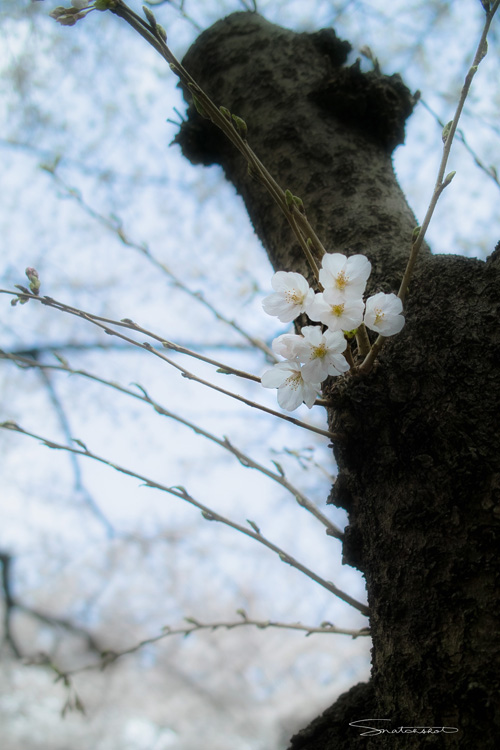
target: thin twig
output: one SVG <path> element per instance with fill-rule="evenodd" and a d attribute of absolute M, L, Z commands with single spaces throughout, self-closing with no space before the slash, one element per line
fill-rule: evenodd
<path fill-rule="evenodd" d="M 179 7 L 175 5 L 169 0 L 144 0 L 145 4 L 150 7 L 157 7 L 167 3 L 171 4 L 180 15 L 186 20 L 193 25 L 194 28 L 199 32 L 203 31 L 203 27 L 184 11 L 182 1 Z"/>
<path fill-rule="evenodd" d="M 339 439 L 340 435 L 313 426 L 288 415 L 284 414 L 220 387 L 201 378 L 167 357 L 147 342 L 141 343 L 109 326 L 116 326 L 143 333 L 158 341 L 165 341 L 161 337 L 139 326 L 129 319 L 119 321 L 92 314 L 58 301 L 48 296 L 38 296 L 30 293 L 23 287 L 21 293 L 8 290 L 0 289 L 0 293 L 8 294 L 22 300 L 33 300 L 52 308 L 78 317 L 102 329 L 106 334 L 115 336 L 138 348 L 148 351 L 182 373 L 183 377 L 192 380 L 250 406 L 306 429 L 334 440 Z M 212 360 L 211 364 L 218 364 L 222 372 L 227 372 L 237 374 L 242 372 Z M 202 356 L 193 352 L 191 355 L 201 360 Z M 261 380 L 250 375 L 251 379 Z M 208 357 L 203 359 L 208 362 Z"/>
<path fill-rule="evenodd" d="M 404 302 L 405 297 L 417 257 L 438 201 L 443 191 L 450 183 L 455 173 L 451 173 L 445 177 L 445 172 L 458 123 L 474 77 L 480 63 L 487 53 L 487 35 L 493 18 L 498 8 L 500 0 L 496 0 L 491 10 L 486 12 L 486 19 L 472 65 L 467 73 L 454 116 L 449 128 L 443 136 L 444 141 L 442 157 L 432 197 L 421 227 L 412 245 L 410 256 L 398 294 L 399 298 Z"/>
<path fill-rule="evenodd" d="M 181 485 L 168 487 L 147 477 L 108 460 L 90 451 L 81 441 L 74 440 L 80 447 L 76 448 L 53 441 L 22 428 L 14 422 L 8 421 L 0 424 L 0 428 L 11 430 L 38 440 L 48 448 L 70 452 L 86 457 L 103 464 L 121 473 L 139 480 L 146 486 L 165 492 L 183 500 L 199 509 L 206 521 L 217 521 L 236 530 L 245 535 L 255 540 L 277 554 L 282 562 L 286 563 L 298 570 L 327 590 L 368 617 L 369 611 L 368 606 L 360 602 L 338 588 L 332 582 L 327 581 L 275 544 L 263 536 L 255 522 L 247 520 L 252 530 L 225 517 L 195 499 Z"/>
<path fill-rule="evenodd" d="M 306 637 L 317 634 L 332 634 L 347 635 L 354 639 L 361 637 L 366 637 L 370 635 L 370 628 L 364 628 L 356 630 L 352 629 L 339 628 L 327 622 L 323 623 L 319 626 L 310 626 L 299 623 L 289 623 L 278 621 L 249 619 L 242 609 L 236 612 L 244 619 L 233 621 L 222 621 L 207 623 L 203 623 L 192 617 L 184 618 L 189 625 L 182 627 L 173 628 L 169 626 L 164 627 L 161 634 L 145 639 L 126 649 L 119 651 L 108 650 L 103 652 L 99 662 L 83 666 L 64 673 L 68 678 L 82 672 L 105 668 L 123 657 L 137 652 L 143 648 L 156 643 L 168 637 L 179 635 L 187 637 L 193 633 L 207 630 L 214 632 L 221 629 L 228 630 L 244 627 L 254 627 L 261 630 L 271 628 L 303 632 Z"/>
<path fill-rule="evenodd" d="M 455 136 L 462 144 L 468 153 L 469 153 L 477 167 L 483 171 L 495 184 L 500 189 L 500 181 L 497 169 L 493 166 L 487 166 L 473 149 L 467 140 L 463 131 L 458 129 L 457 130 Z M 424 100 L 420 98 L 419 102 L 430 114 L 436 121 L 443 130 L 445 124 L 435 110 Z"/>
<path fill-rule="evenodd" d="M 235 456 L 242 466 L 255 469 L 287 489 L 295 499 L 299 505 L 307 510 L 313 515 L 326 527 L 328 535 L 338 538 L 343 540 L 343 532 L 325 516 L 301 491 L 288 481 L 280 465 L 273 461 L 278 471 L 274 472 L 260 464 L 237 448 L 226 437 L 222 439 L 184 418 L 170 411 L 151 398 L 145 389 L 139 384 L 135 384 L 140 391 L 140 393 L 117 383 L 109 381 L 101 377 L 84 370 L 71 368 L 67 362 L 58 356 L 60 365 L 42 363 L 14 354 L 10 354 L 0 350 L 0 358 L 11 361 L 23 369 L 30 368 L 37 368 L 42 371 L 58 371 L 73 375 L 78 375 L 97 382 L 141 401 L 151 406 L 160 415 L 174 420 L 218 445 Z M 72 439 L 68 433 L 67 440 Z"/>
<path fill-rule="evenodd" d="M 276 362 L 277 358 L 272 350 L 264 342 L 248 333 L 238 324 L 233 320 L 227 317 L 205 298 L 201 292 L 193 290 L 178 277 L 150 251 L 149 247 L 144 243 L 140 243 L 133 240 L 126 234 L 121 223 L 103 215 L 97 211 L 85 201 L 79 190 L 67 184 L 56 171 L 57 165 L 44 164 L 40 167 L 50 174 L 60 189 L 64 190 L 66 196 L 75 201 L 84 212 L 118 237 L 123 245 L 137 251 L 146 258 L 149 262 L 166 275 L 174 286 L 198 302 L 211 312 L 216 319 L 228 325 L 251 344 L 262 351 L 270 361 Z"/>
<path fill-rule="evenodd" d="M 443 132 L 443 152 L 433 193 L 425 216 L 417 235 L 413 240 L 408 261 L 398 293 L 398 297 L 404 302 L 420 249 L 439 199 L 444 190 L 451 182 L 456 173 L 452 172 L 445 176 L 448 160 L 460 117 L 474 77 L 480 63 L 487 51 L 487 35 L 494 16 L 500 4 L 500 0 L 496 0 L 490 10 L 485 11 L 486 19 L 476 51 L 473 62 L 466 76 L 453 119 Z M 359 369 L 362 372 L 369 372 L 374 362 L 385 342 L 386 337 L 379 335 Z"/>
<path fill-rule="evenodd" d="M 55 628 L 60 628 L 77 635 L 85 640 L 89 649 L 98 653 L 102 652 L 102 647 L 89 631 L 67 619 L 53 615 L 49 615 L 19 600 L 13 593 L 12 570 L 11 564 L 14 558 L 9 554 L 0 551 L 0 563 L 2 567 L 1 584 L 3 590 L 5 607 L 3 618 L 5 640 L 9 643 L 16 657 L 20 659 L 23 655 L 12 633 L 12 616 L 16 610 L 21 611 L 33 618 L 45 624 Z"/>
<path fill-rule="evenodd" d="M 115 529 L 109 520 L 85 486 L 82 480 L 80 468 L 77 457 L 72 453 L 70 457 L 73 470 L 75 486 L 75 490 L 80 494 L 87 506 L 97 519 L 102 523 L 106 530 L 108 537 L 114 537 L 116 533 Z M 41 365 L 38 369 L 40 376 L 47 390 L 50 399 L 52 403 L 63 433 L 66 440 L 71 440 L 71 432 L 68 417 L 57 394 L 53 384 L 45 368 Z M 36 360 L 33 364 L 37 365 L 39 364 Z M 0 357 L 4 353 L 0 351 Z"/>

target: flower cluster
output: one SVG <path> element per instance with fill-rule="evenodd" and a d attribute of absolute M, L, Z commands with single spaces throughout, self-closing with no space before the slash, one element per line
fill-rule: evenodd
<path fill-rule="evenodd" d="M 299 273 L 278 271 L 272 278 L 274 293 L 263 299 L 263 309 L 269 314 L 286 323 L 293 321 L 302 313 L 306 313 L 310 320 L 323 325 L 309 325 L 302 328 L 301 334 L 283 334 L 274 340 L 272 346 L 274 352 L 286 359 L 262 375 L 261 382 L 265 388 L 278 388 L 278 403 L 284 409 L 292 411 L 304 402 L 310 409 L 320 391 L 322 382 L 329 376 L 338 376 L 351 368 L 343 354 L 347 347 L 345 332 L 353 333 L 363 324 L 368 328 L 384 336 L 390 336 L 401 331 L 404 325 L 401 300 L 394 294 L 377 293 L 364 302 L 363 296 L 372 265 L 364 255 L 345 256 L 337 253 L 324 255 L 319 277 L 323 292 L 316 293 L 310 288 L 306 279 Z"/>

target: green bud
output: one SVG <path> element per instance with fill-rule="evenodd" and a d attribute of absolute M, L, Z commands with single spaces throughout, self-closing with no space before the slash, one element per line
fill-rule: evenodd
<path fill-rule="evenodd" d="M 219 110 L 227 120 L 231 122 L 232 120 L 231 114 L 229 110 L 225 107 L 220 105 Z"/>
<path fill-rule="evenodd" d="M 259 535 L 261 534 L 260 529 L 255 522 L 249 519 L 246 519 L 248 524 L 250 525 L 255 532 Z"/>
<path fill-rule="evenodd" d="M 246 139 L 248 129 L 245 121 L 241 118 L 236 115 L 232 114 L 233 123 L 237 131 L 242 138 Z"/>
<path fill-rule="evenodd" d="M 86 15 L 85 11 L 81 12 L 79 8 L 65 8 L 61 6 L 57 6 L 49 15 L 62 25 L 69 26 L 75 25 L 77 21 L 84 17 Z"/>
<path fill-rule="evenodd" d="M 480 51 L 480 56 L 479 61 L 481 61 L 486 55 L 488 51 L 488 45 L 487 40 L 484 40 L 484 42 Z"/>
<path fill-rule="evenodd" d="M 305 213 L 304 208 L 303 200 L 299 197 L 294 195 L 288 188 L 285 192 L 285 197 L 287 206 L 291 211 L 295 206 L 301 213 Z"/>
<path fill-rule="evenodd" d="M 451 129 L 452 125 L 452 121 L 449 121 L 444 127 L 442 131 L 442 139 L 443 143 L 446 143 L 448 139 Z"/>
<path fill-rule="evenodd" d="M 156 29 L 157 34 L 162 40 L 162 41 L 166 43 L 167 39 L 167 35 L 165 30 L 161 25 L 157 24 Z"/>
<path fill-rule="evenodd" d="M 287 206 L 290 210 L 291 210 L 294 204 L 294 197 L 292 193 L 289 189 L 285 189 L 285 198 Z"/>
<path fill-rule="evenodd" d="M 146 17 L 150 24 L 153 29 L 156 29 L 157 25 L 156 19 L 154 15 L 150 9 L 145 6 L 142 6 L 142 9 Z"/>
<path fill-rule="evenodd" d="M 211 119 L 204 108 L 203 105 L 198 97 L 193 93 L 192 92 L 193 102 L 197 111 L 200 115 L 206 119 Z"/>
<path fill-rule="evenodd" d="M 29 289 L 34 295 L 38 295 L 41 283 L 39 279 L 38 272 L 33 267 L 29 267 L 25 269 L 25 273 L 30 282 Z"/>
<path fill-rule="evenodd" d="M 451 171 L 453 172 L 448 173 L 443 182 L 443 187 L 445 187 L 449 185 L 453 179 L 456 174 L 456 171 Z"/>
<path fill-rule="evenodd" d="M 349 331 L 344 331 L 343 330 L 344 336 L 348 341 L 353 339 L 354 338 L 356 334 L 358 329 L 357 328 Z"/>
<path fill-rule="evenodd" d="M 272 462 L 275 466 L 278 472 L 281 476 L 282 477 L 286 476 L 285 475 L 284 471 L 281 465 L 281 464 L 274 460 L 272 460 Z"/>
<path fill-rule="evenodd" d="M 412 244 L 416 241 L 421 230 L 421 228 L 420 226 L 416 226 L 413 231 L 412 234 Z"/>

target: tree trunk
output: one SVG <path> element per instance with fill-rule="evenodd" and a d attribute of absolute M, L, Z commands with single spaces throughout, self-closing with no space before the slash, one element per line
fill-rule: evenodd
<path fill-rule="evenodd" d="M 333 447 L 339 474 L 328 501 L 346 509 L 350 517 L 343 549 L 345 561 L 361 570 L 366 577 L 373 644 L 371 682 L 354 687 L 290 742 L 293 750 L 399 747 L 493 748 L 500 734 L 499 581 L 500 449 L 497 424 L 500 383 L 500 332 L 498 327 L 500 248 L 485 262 L 464 257 L 432 255 L 424 248 L 407 299 L 405 329 L 387 343 L 375 368 L 366 377 L 349 376 L 326 383 L 325 394 L 332 402 L 327 414 L 331 431 L 342 435 Z M 361 73 L 357 65 L 343 68 L 350 45 L 337 39 L 332 29 L 302 35 L 278 27 L 251 13 L 238 13 L 220 21 L 200 36 L 182 62 L 216 103 L 224 106 L 247 121 L 249 142 L 280 185 L 303 198 L 308 217 L 329 252 L 364 253 L 373 264 L 370 291 L 398 291 L 416 221 L 395 179 L 390 153 L 404 138 L 404 124 L 415 102 L 400 78 Z M 276 270 L 295 270 L 311 278 L 301 251 L 284 218 L 260 185 L 249 177 L 243 159 L 211 123 L 198 115 L 192 105 L 177 140 L 192 163 L 220 164 L 243 198 L 254 226 Z M 435 727 L 425 733 L 400 733 L 400 727 Z M 356 720 L 366 728 L 349 726 Z"/>

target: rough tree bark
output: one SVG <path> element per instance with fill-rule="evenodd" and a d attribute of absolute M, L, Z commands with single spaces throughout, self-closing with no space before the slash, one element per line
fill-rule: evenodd
<path fill-rule="evenodd" d="M 345 377 L 327 385 L 329 427 L 343 437 L 333 446 L 339 474 L 328 501 L 348 510 L 349 520 L 343 551 L 345 562 L 359 568 L 366 577 L 373 643 L 371 682 L 355 686 L 290 742 L 293 750 L 400 747 L 493 748 L 500 734 L 499 581 L 500 448 L 497 424 L 500 389 L 500 333 L 498 328 L 500 247 L 485 262 L 460 256 L 422 254 L 408 296 L 404 331 L 386 345 L 374 370 L 366 377 Z M 338 40 L 331 29 L 301 35 L 270 24 L 255 14 L 239 13 L 222 20 L 201 35 L 182 62 L 214 101 L 247 120 L 250 145 L 282 186 L 303 198 L 308 216 L 329 252 L 365 253 L 372 262 L 371 291 L 398 291 L 416 221 L 393 174 L 391 152 L 404 138 L 404 124 L 415 102 L 400 78 L 361 73 L 356 64 L 345 67 L 349 44 Z M 192 163 L 220 164 L 243 198 L 254 226 L 275 269 L 299 271 L 311 277 L 287 223 L 260 185 L 249 177 L 244 161 L 211 124 L 191 108 L 177 140 Z M 371 727 L 455 727 L 458 733 L 364 737 L 349 722 L 369 718 L 391 720 Z"/>

